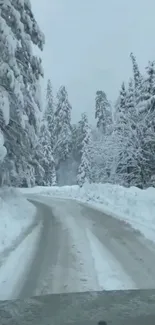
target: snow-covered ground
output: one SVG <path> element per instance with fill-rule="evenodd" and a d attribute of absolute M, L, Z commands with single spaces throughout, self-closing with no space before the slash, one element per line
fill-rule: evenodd
<path fill-rule="evenodd" d="M 2 262 L 2 258 L 5 256 L 5 252 L 7 252 L 20 241 L 29 227 L 31 227 L 35 222 L 36 208 L 32 204 L 28 202 L 25 198 L 18 190 L 5 188 L 1 188 L 0 191 L 0 263 Z"/>
<path fill-rule="evenodd" d="M 13 250 L 5 262 L 0 268 L 0 300 L 14 299 L 17 298 L 22 288 L 23 280 L 26 276 L 29 270 L 29 268 L 33 259 L 34 258 L 37 247 L 37 242 L 38 242 L 41 229 L 41 224 L 38 225 L 38 226 L 34 228 L 32 232 L 27 236 L 15 250 Z M 19 262 L 20 260 L 20 264 L 19 266 Z"/>
<path fill-rule="evenodd" d="M 151 188 L 145 190 L 141 190 L 133 187 L 128 189 L 120 186 L 108 184 L 85 184 L 83 188 L 76 186 L 52 187 L 37 187 L 29 189 L 1 189 L 0 192 L 0 291 L 0 299 L 5 299 L 17 297 L 22 285 L 23 279 L 25 278 L 35 254 L 41 232 L 41 225 L 31 229 L 36 222 L 36 208 L 30 203 L 26 199 L 22 194 L 30 195 L 35 194 L 43 195 L 37 199 L 53 208 L 54 201 L 55 201 L 55 206 L 53 211 L 61 218 L 63 216 L 61 223 L 65 222 L 64 229 L 68 229 L 71 235 L 71 244 L 67 251 L 70 251 L 72 256 L 77 257 L 77 266 L 79 266 L 79 260 L 81 261 L 79 271 L 78 267 L 73 268 L 72 281 L 69 275 L 66 290 L 72 291 L 79 277 L 79 283 L 83 284 L 80 288 L 78 283 L 79 290 L 112 290 L 133 288 L 137 287 L 132 281 L 124 272 L 124 270 L 115 257 L 98 239 L 91 231 L 91 225 L 85 223 L 85 219 L 75 217 L 80 215 L 80 206 L 75 202 L 62 199 L 71 199 L 79 201 L 92 206 L 92 208 L 102 210 L 106 215 L 110 215 L 132 225 L 135 229 L 139 230 L 149 239 L 155 241 L 155 189 Z M 59 276 L 60 270 L 64 275 L 64 267 L 63 263 L 59 263 L 59 267 L 56 271 L 57 283 L 61 280 Z M 50 197 L 58 198 L 65 202 L 65 219 L 62 211 L 64 205 L 58 205 L 57 200 L 52 200 L 52 206 Z M 6 260 L 4 258 L 9 251 Z M 72 272 L 70 269 L 65 272 Z M 63 258 L 61 262 L 65 259 L 62 253 Z M 28 228 L 32 230 L 27 232 Z M 81 222 L 84 222 L 81 227 Z M 84 278 L 84 285 L 82 281 Z M 92 273 L 94 268 L 94 274 Z"/>
<path fill-rule="evenodd" d="M 127 276 L 119 263 L 115 257 L 104 247 L 101 244 L 97 237 L 93 235 L 93 233 L 87 229 L 87 237 L 89 240 L 92 257 L 93 257 L 94 265 L 96 271 L 96 275 L 99 287 L 98 291 L 99 290 L 120 290 L 137 289 L 136 284 L 133 283 L 132 279 Z"/>
<path fill-rule="evenodd" d="M 117 185 L 107 184 L 86 184 L 81 188 L 77 186 L 51 187 L 36 187 L 29 189 L 21 189 L 21 192 L 25 194 L 39 194 L 57 197 L 75 199 L 90 204 L 96 208 L 101 210 L 102 209 L 105 213 L 115 217 L 121 219 L 125 222 L 129 223 L 134 228 L 138 230 L 145 235 L 145 237 L 151 240 L 155 241 L 155 188 L 150 188 L 143 190 L 133 187 L 129 188 L 125 188 L 121 186 Z"/>
<path fill-rule="evenodd" d="M 39 225 L 33 229 L 37 222 L 35 216 L 36 218 L 36 208 L 30 203 L 26 199 L 18 190 L 11 188 L 1 188 L 0 191 L 0 300 L 8 299 L 18 297 L 18 293 L 17 288 L 20 292 L 20 283 L 22 286 L 22 280 L 20 281 L 21 277 L 23 279 L 26 273 L 27 269 L 30 264 L 30 260 L 34 257 L 35 249 L 37 247 L 36 242 L 39 236 L 40 230 L 40 225 Z"/>
<path fill-rule="evenodd" d="M 79 204 L 76 202 L 60 199 L 59 204 L 57 200 L 53 200 L 52 205 L 52 209 L 54 214 L 57 218 L 65 231 L 62 232 L 61 241 L 66 232 L 66 236 L 60 244 L 61 248 L 57 256 L 57 263 L 52 270 L 52 280 L 49 282 L 47 287 L 49 288 L 49 283 L 53 283 L 52 292 L 56 293 L 69 292 L 82 292 L 91 291 L 114 290 L 136 289 L 137 287 L 131 277 L 127 275 L 115 256 L 109 251 L 92 231 L 92 221 L 83 218 Z M 49 199 L 44 197 L 42 201 L 50 206 Z M 67 274 L 66 271 L 66 267 L 63 260 L 68 261 L 67 268 Z"/>

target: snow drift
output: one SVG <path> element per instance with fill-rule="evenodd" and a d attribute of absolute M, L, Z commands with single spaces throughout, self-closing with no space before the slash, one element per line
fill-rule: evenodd
<path fill-rule="evenodd" d="M 132 227 L 138 230 L 145 235 L 145 237 L 151 240 L 155 241 L 155 188 L 149 188 L 145 190 L 142 190 L 135 187 L 127 188 L 118 185 L 106 184 L 86 184 L 81 188 L 78 186 L 50 187 L 36 187 L 29 189 L 22 189 L 21 191 L 26 194 L 39 194 L 52 196 L 56 197 L 67 198 L 75 199 L 90 204 L 94 207 L 101 210 L 105 213 L 117 218 L 121 219 L 125 222 L 129 223 Z"/>
<path fill-rule="evenodd" d="M 2 258 L 3 254 L 14 246 L 19 239 L 23 237 L 28 228 L 32 226 L 35 222 L 36 208 L 23 197 L 20 192 L 14 189 L 1 188 L 0 191 L 0 258 Z"/>

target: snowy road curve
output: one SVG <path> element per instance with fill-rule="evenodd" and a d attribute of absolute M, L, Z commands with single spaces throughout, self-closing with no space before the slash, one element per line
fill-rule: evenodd
<path fill-rule="evenodd" d="M 55 199 L 41 196 L 35 196 L 31 200 L 37 206 L 39 216 L 42 220 L 42 228 L 34 258 L 24 279 L 19 298 L 52 293 L 75 292 L 94 290 L 126 289 L 139 288 L 155 288 L 155 274 L 154 270 L 155 260 L 155 248 L 154 244 L 145 239 L 142 235 L 123 222 L 105 215 L 101 212 L 91 208 L 89 206 L 70 200 Z"/>

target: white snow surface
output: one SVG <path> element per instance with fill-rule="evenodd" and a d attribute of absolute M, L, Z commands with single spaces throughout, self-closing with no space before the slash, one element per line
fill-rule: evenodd
<path fill-rule="evenodd" d="M 50 197 L 76 200 L 90 205 L 96 209 L 102 210 L 105 213 L 122 220 L 141 232 L 149 239 L 155 241 L 155 188 L 150 188 L 146 190 L 142 190 L 132 187 L 127 189 L 121 186 L 109 184 L 86 184 L 81 188 L 77 186 L 51 187 L 37 187 L 26 189 L 0 189 L 0 258 L 7 249 L 11 249 L 8 258 L 0 260 L 3 264 L 0 265 L 0 299 L 9 299 L 17 297 L 30 266 L 35 254 L 41 229 L 40 224 L 36 227 L 24 238 L 25 231 L 34 223 L 35 219 L 36 209 L 24 198 L 22 194 L 29 196 L 41 193 L 43 201 L 49 200 Z M 77 260 L 75 270 L 70 270 L 72 277 L 68 277 L 67 290 L 72 291 L 74 287 L 79 287 L 79 291 L 90 290 L 107 290 L 134 289 L 135 285 L 129 277 L 125 274 L 123 269 L 107 249 L 101 245 L 97 238 L 91 231 L 91 227 L 87 223 L 86 227 L 81 227 L 81 223 L 72 216 L 72 213 L 63 218 L 61 213 L 57 213 L 64 223 L 66 228 L 70 229 L 73 254 Z M 60 281 L 61 267 L 55 271 L 59 282 Z M 19 237 L 21 237 L 20 244 L 14 249 L 14 244 Z M 79 286 L 79 278 L 81 285 Z M 59 211 L 59 206 L 56 206 Z M 58 291 L 56 286 L 55 291 Z"/>
<path fill-rule="evenodd" d="M 69 265 L 67 276 L 65 276 L 65 268 L 62 262 L 62 252 L 60 249 L 57 259 L 57 263 L 52 270 L 53 281 L 52 290 L 53 293 L 62 293 L 65 286 L 65 292 L 82 292 L 91 291 L 114 290 L 118 290 L 137 289 L 136 285 L 130 277 L 126 273 L 119 262 L 115 258 L 101 243 L 98 239 L 92 232 L 92 226 L 91 222 L 82 217 L 78 218 L 74 217 L 80 214 L 75 212 L 74 208 L 79 208 L 69 203 L 70 209 L 64 209 L 63 205 L 63 201 L 60 200 L 58 205 L 55 201 L 52 205 L 55 216 L 57 217 L 63 226 L 64 231 L 68 231 L 68 240 L 69 246 L 67 247 L 71 261 Z M 50 205 L 44 196 L 41 201 Z"/>
<path fill-rule="evenodd" d="M 128 223 L 134 228 L 139 231 L 148 239 L 155 241 L 155 188 L 149 188 L 145 190 L 142 190 L 135 187 L 126 188 L 121 186 L 107 183 L 108 184 L 86 184 L 81 188 L 78 186 L 49 187 L 36 187 L 29 189 L 21 189 L 21 192 L 25 194 L 39 194 L 57 197 L 73 199 L 87 203 L 109 215 L 122 220 L 127 223 Z"/>
<path fill-rule="evenodd" d="M 92 257 L 93 257 L 97 280 L 99 286 L 99 290 L 121 290 L 136 289 L 135 285 L 130 278 L 126 275 L 121 266 L 111 253 L 104 247 L 103 247 L 97 237 L 93 235 L 93 234 L 88 228 L 87 231 L 87 237 L 89 240 Z"/>
<path fill-rule="evenodd" d="M 19 294 L 22 287 L 23 280 L 26 276 L 32 261 L 35 255 L 36 250 L 37 246 L 37 243 L 40 237 L 39 237 L 41 229 L 41 224 L 34 228 L 33 230 L 22 242 L 15 250 L 13 250 L 9 257 L 0 268 L 0 300 L 17 299 Z M 20 262 L 20 268 L 19 265 L 19 260 Z"/>
<path fill-rule="evenodd" d="M 25 198 L 18 190 L 5 188 L 1 188 L 0 191 L 0 260 L 1 258 L 1 254 L 12 247 L 15 243 L 22 235 L 24 236 L 25 231 L 35 222 L 36 208 L 32 204 L 28 202 Z"/>

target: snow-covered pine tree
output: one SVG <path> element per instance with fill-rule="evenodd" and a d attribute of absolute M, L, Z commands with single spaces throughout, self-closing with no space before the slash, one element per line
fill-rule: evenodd
<path fill-rule="evenodd" d="M 104 91 L 98 91 L 96 92 L 95 105 L 95 119 L 97 119 L 97 128 L 100 129 L 105 135 L 108 131 L 108 130 L 112 123 L 112 113 L 111 106 Z"/>
<path fill-rule="evenodd" d="M 46 103 L 45 114 L 45 118 L 47 122 L 49 131 L 51 136 L 51 145 L 54 146 L 54 103 L 53 99 L 52 86 L 50 78 L 47 83 L 46 98 Z"/>
<path fill-rule="evenodd" d="M 110 176 L 111 165 L 113 158 L 114 153 L 113 151 L 114 147 L 111 152 L 110 150 L 111 146 L 109 144 L 111 137 L 111 133 L 105 136 L 97 127 L 96 129 L 92 129 L 91 134 L 91 136 L 89 146 L 89 159 L 91 166 L 91 181 L 95 183 L 104 183 L 109 182 L 111 181 Z"/>
<path fill-rule="evenodd" d="M 117 183 L 127 186 L 135 185 L 136 186 L 143 187 L 143 183 L 145 182 L 144 177 L 143 168 L 144 170 L 144 163 L 143 138 L 143 128 L 137 112 L 133 94 L 133 90 L 132 81 L 130 80 L 127 92 L 126 92 L 123 84 L 120 94 L 120 98 L 117 113 L 117 118 L 115 122 L 115 127 L 114 131 L 112 135 L 112 140 L 109 145 L 110 152 L 113 151 L 113 157 L 114 155 L 113 163 L 111 168 L 112 172 L 112 179 Z"/>
<path fill-rule="evenodd" d="M 130 78 L 128 85 L 128 87 L 126 95 L 126 108 L 128 116 L 128 118 L 131 124 L 131 126 L 134 130 L 136 127 L 137 119 L 137 115 L 135 101 L 134 91 L 133 80 Z"/>
<path fill-rule="evenodd" d="M 65 161 L 69 156 L 71 149 L 71 110 L 72 108 L 69 102 L 68 97 L 68 95 L 65 86 L 61 86 L 58 92 L 57 97 L 57 102 L 54 115 L 55 123 L 54 134 L 55 132 L 55 143 L 54 150 L 56 158 L 58 165 L 61 161 Z"/>
<path fill-rule="evenodd" d="M 71 148 L 71 149 L 73 157 L 77 162 L 80 161 L 81 155 L 79 148 L 79 138 L 81 134 L 80 131 L 81 131 L 79 127 L 79 126 L 78 122 L 77 124 L 73 124 L 71 127 L 72 133 L 71 139 L 72 137 Z M 81 143 L 80 144 L 81 146 Z"/>
<path fill-rule="evenodd" d="M 43 161 L 43 150 L 42 143 L 40 141 L 40 135 L 37 139 L 36 145 L 35 148 L 35 153 L 34 158 L 32 162 L 32 163 L 34 167 L 35 173 L 35 185 L 39 186 L 43 186 L 44 185 L 45 171 L 42 165 Z"/>
<path fill-rule="evenodd" d="M 154 61 L 149 61 L 146 70 L 146 74 L 144 75 L 143 90 L 143 99 L 138 106 L 138 132 L 137 137 L 139 141 L 141 150 L 141 157 L 139 165 L 140 167 L 140 187 L 146 187 L 148 183 L 150 186 L 152 181 L 150 180 L 154 177 L 155 173 L 155 142 L 154 138 L 155 126 L 155 70 Z"/>
<path fill-rule="evenodd" d="M 81 161 L 81 156 L 82 158 L 84 139 L 85 139 L 87 130 L 85 126 L 86 125 L 88 124 L 88 118 L 86 114 L 82 112 L 80 121 L 76 124 L 73 124 L 72 127 L 72 140 L 71 145 L 72 143 L 71 149 L 72 163 L 74 167 L 74 175 L 77 177 L 73 178 L 77 180 L 78 169 L 80 165 Z"/>
<path fill-rule="evenodd" d="M 128 161 L 127 161 L 129 156 L 128 153 L 128 143 L 130 130 L 129 121 L 129 117 L 127 107 L 128 109 L 127 105 L 129 106 L 129 97 L 127 97 L 127 91 L 126 91 L 124 82 L 123 82 L 121 87 L 120 94 L 120 98 L 119 102 L 117 106 L 116 118 L 114 131 L 112 135 L 112 139 L 111 143 L 113 150 L 114 154 L 114 158 L 112 166 L 112 173 L 115 177 L 115 180 L 119 181 L 120 184 L 124 185 L 127 180 L 125 179 L 126 175 L 130 172 L 129 170 Z M 127 103 L 127 99 L 128 99 L 128 103 Z M 131 102 L 131 97 L 130 100 Z"/>
<path fill-rule="evenodd" d="M 130 57 L 132 62 L 133 72 L 134 80 L 134 84 L 135 100 L 136 104 L 137 104 L 141 101 L 143 100 L 143 82 L 144 84 L 143 78 L 141 74 L 137 63 L 136 58 L 131 51 Z"/>
<path fill-rule="evenodd" d="M 68 162 L 67 160 L 67 169 L 71 169 L 69 173 L 68 174 L 68 181 L 70 178 L 70 184 L 76 184 L 77 180 L 78 169 L 81 161 L 82 149 L 82 144 L 84 136 L 83 131 L 83 126 L 82 128 L 83 123 L 81 119 L 77 124 L 75 124 L 71 125 L 71 133 L 72 131 L 71 140 L 71 152 L 70 157 Z M 63 168 L 63 167 L 64 166 L 60 167 Z M 61 178 L 63 178 L 62 176 Z M 81 118 L 82 120 L 82 117 Z M 66 171 L 66 168 L 65 169 Z"/>
<path fill-rule="evenodd" d="M 87 129 L 85 126 L 88 124 L 88 118 L 86 114 L 87 113 L 82 113 L 81 116 L 81 118 L 79 122 L 78 121 L 77 130 L 77 136 L 76 140 L 77 144 L 77 151 L 79 155 L 81 161 L 82 150 L 83 148 L 83 141 L 86 135 Z"/>
<path fill-rule="evenodd" d="M 155 130 L 155 69 L 154 60 L 153 62 L 149 61 L 148 65 L 146 68 L 145 82 L 144 83 L 145 87 L 144 92 L 145 100 L 142 107 L 140 112 L 139 113 L 139 121 L 141 129 L 141 146 L 143 155 L 142 159 L 141 168 L 142 183 L 146 188 L 147 184 L 152 187 L 152 178 L 154 178 L 155 172 L 155 140 L 154 136 Z"/>
<path fill-rule="evenodd" d="M 47 186 L 52 186 L 56 185 L 56 169 L 54 155 L 54 111 L 53 102 L 52 87 L 51 82 L 49 79 L 47 83 L 46 102 L 46 106 L 41 125 L 40 132 L 39 141 L 38 145 L 39 149 L 38 159 L 44 171 L 44 173 L 42 181 L 42 185 Z"/>
<path fill-rule="evenodd" d="M 133 68 L 134 82 L 135 90 L 137 90 L 139 86 L 140 74 L 139 68 L 137 63 L 136 58 L 132 52 L 131 51 L 130 56 L 132 63 Z"/>
<path fill-rule="evenodd" d="M 16 175 L 14 178 L 13 185 L 25 185 L 26 182 L 30 184 L 33 178 L 35 180 L 34 169 L 31 163 L 38 129 L 38 113 L 40 109 L 40 100 L 39 96 L 40 92 L 39 85 L 39 79 L 40 75 L 43 75 L 41 64 L 41 60 L 34 56 L 32 52 L 32 43 L 36 44 L 42 51 L 44 42 L 44 37 L 39 29 L 32 12 L 30 1 L 26 0 L 16 0 L 14 1 L 8 0 L 0 2 L 0 87 L 2 92 L 4 93 L 4 91 L 9 102 L 10 118 L 8 126 L 3 125 L 2 128 L 8 153 L 5 160 L 4 172 L 8 173 L 7 169 L 11 166 L 15 169 L 9 171 L 10 175 L 10 180 L 6 179 L 6 183 L 11 182 L 11 174 Z"/>
<path fill-rule="evenodd" d="M 85 120 L 84 118 L 85 123 L 83 127 L 84 137 L 82 144 L 82 151 L 81 162 L 78 170 L 77 181 L 77 182 L 80 187 L 84 186 L 82 185 L 87 182 L 90 183 L 91 179 L 91 172 L 90 155 L 89 147 L 90 141 L 90 128 L 88 123 L 88 119 L 86 115 L 87 114 L 84 114 Z"/>
<path fill-rule="evenodd" d="M 120 125 L 121 131 L 123 128 L 124 124 L 126 124 L 127 120 L 126 121 L 127 111 L 126 107 L 127 93 L 125 87 L 125 83 L 123 82 L 121 86 L 121 88 L 119 98 L 119 102 L 117 106 L 117 111 L 115 115 L 116 116 L 117 124 L 117 129 Z"/>
<path fill-rule="evenodd" d="M 44 119 L 43 119 L 40 131 L 40 135 L 39 140 L 41 147 L 41 153 L 42 155 L 38 158 L 40 159 L 40 163 L 44 170 L 43 184 L 41 185 L 48 186 L 55 186 L 56 184 L 56 176 L 55 163 L 53 153 L 53 149 L 51 145 L 51 136 L 48 128 L 48 124 L 46 120 Z"/>
<path fill-rule="evenodd" d="M 144 99 L 147 100 L 151 98 L 151 97 L 155 95 L 155 62 L 153 61 L 149 61 L 147 66 L 146 69 L 146 75 L 144 81 L 144 97 L 145 95 Z"/>

